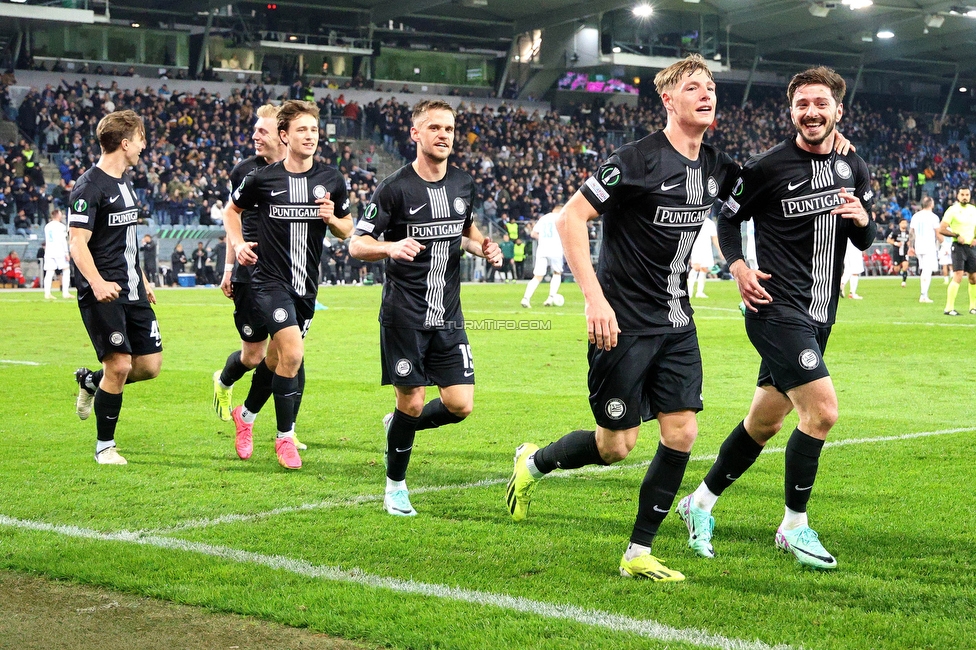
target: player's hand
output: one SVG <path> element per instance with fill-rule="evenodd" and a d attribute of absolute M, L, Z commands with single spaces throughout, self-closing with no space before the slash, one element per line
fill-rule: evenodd
<path fill-rule="evenodd" d="M 389 254 L 390 259 L 398 261 L 414 261 L 416 255 L 426 248 L 426 247 L 413 238 L 407 238 L 392 243 Z"/>
<path fill-rule="evenodd" d="M 157 304 L 157 300 L 154 291 L 153 287 L 147 284 L 146 285 L 146 292 L 148 301 L 153 305 Z"/>
<path fill-rule="evenodd" d="M 334 216 L 334 210 L 335 204 L 330 198 L 330 193 L 326 192 L 324 197 L 315 201 L 315 203 L 319 205 L 319 215 L 326 224 L 330 224 L 332 219 Z"/>
<path fill-rule="evenodd" d="M 752 269 L 742 260 L 738 260 L 730 266 L 730 271 L 736 281 L 741 298 L 748 310 L 758 312 L 756 305 L 764 305 L 772 302 L 772 298 L 758 281 L 770 279 L 771 275 L 760 270 Z"/>
<path fill-rule="evenodd" d="M 844 155 L 848 154 L 849 152 L 856 151 L 856 148 L 852 144 L 843 134 L 838 131 L 835 131 L 834 150 L 837 153 Z"/>
<path fill-rule="evenodd" d="M 608 351 L 617 345 L 618 337 L 620 331 L 614 311 L 605 298 L 601 296 L 595 301 L 586 300 L 585 311 L 589 342 L 596 345 L 599 349 Z"/>
<path fill-rule="evenodd" d="M 220 288 L 225 296 L 229 299 L 233 299 L 233 288 L 231 280 L 232 275 L 232 271 L 228 271 L 223 274 L 222 280 L 220 284 Z"/>
<path fill-rule="evenodd" d="M 257 254 L 252 250 L 259 244 L 256 242 L 242 242 L 234 246 L 235 256 L 239 264 L 246 266 L 254 265 L 258 259 Z"/>
<path fill-rule="evenodd" d="M 121 286 L 115 282 L 106 282 L 103 279 L 91 284 L 92 289 L 97 301 L 101 303 L 108 303 L 114 301 L 119 297 L 121 290 Z"/>
<path fill-rule="evenodd" d="M 838 196 L 845 202 L 833 209 L 831 213 L 846 219 L 852 219 L 857 227 L 864 227 L 868 225 L 869 217 L 861 202 L 844 187 Z"/>
<path fill-rule="evenodd" d="M 498 245 L 492 241 L 490 237 L 485 237 L 482 242 L 482 251 L 484 258 L 490 262 L 494 267 L 499 268 L 502 266 L 503 260 L 503 255 Z"/>

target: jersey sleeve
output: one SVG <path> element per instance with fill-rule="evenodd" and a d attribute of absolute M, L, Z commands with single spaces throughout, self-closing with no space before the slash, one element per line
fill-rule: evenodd
<path fill-rule="evenodd" d="M 646 164 L 639 150 L 635 147 L 625 145 L 613 153 L 601 166 L 594 175 L 590 176 L 579 190 L 595 210 L 600 214 L 606 213 L 613 205 L 618 204 L 625 198 L 643 189 L 646 172 Z"/>
<path fill-rule="evenodd" d="M 473 199 L 476 195 L 476 190 L 473 179 L 469 177 L 467 183 L 468 197 L 463 228 L 465 232 L 470 228 L 473 223 Z"/>
<path fill-rule="evenodd" d="M 754 158 L 749 160 L 739 173 L 719 214 L 717 228 L 722 255 L 730 265 L 737 260 L 743 259 L 741 233 L 741 223 L 750 219 L 764 195 L 761 189 L 765 175 L 759 161 Z"/>
<path fill-rule="evenodd" d="M 94 229 L 95 221 L 98 205 L 102 197 L 101 193 L 93 183 L 87 182 L 72 191 L 69 197 L 68 216 L 68 226 L 85 229 L 90 231 Z"/>
<path fill-rule="evenodd" d="M 862 251 L 868 249 L 874 241 L 877 233 L 877 227 L 871 216 L 874 195 L 870 187 L 870 173 L 865 162 L 858 156 L 853 160 L 855 173 L 855 195 L 861 203 L 868 215 L 868 224 L 864 227 L 859 227 L 850 220 L 846 220 L 848 228 L 848 238 L 853 245 Z"/>
<path fill-rule="evenodd" d="M 350 215 L 350 201 L 344 179 L 340 174 L 336 182 L 334 191 L 330 194 L 330 198 L 334 203 L 334 213 L 337 218 L 344 218 Z"/>
<path fill-rule="evenodd" d="M 719 161 L 721 167 L 723 180 L 719 188 L 719 191 L 717 196 L 718 200 L 724 203 L 731 195 L 733 189 L 741 173 L 741 167 L 727 154 L 721 151 Z"/>
<path fill-rule="evenodd" d="M 256 207 L 258 203 L 258 192 L 260 183 L 256 173 L 258 170 L 253 170 L 245 176 L 238 187 L 232 192 L 231 197 L 232 202 L 241 210 L 252 209 Z"/>
<path fill-rule="evenodd" d="M 371 201 L 362 212 L 362 216 L 356 226 L 354 235 L 367 235 L 377 238 L 388 228 L 392 217 L 397 208 L 397 202 L 393 188 L 384 181 L 376 189 Z"/>

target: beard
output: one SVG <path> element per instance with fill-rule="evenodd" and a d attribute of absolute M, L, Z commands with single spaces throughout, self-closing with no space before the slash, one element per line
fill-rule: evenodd
<path fill-rule="evenodd" d="M 836 124 L 836 120 L 830 116 L 824 119 L 824 129 L 822 137 L 811 139 L 805 136 L 802 126 L 802 123 L 793 122 L 799 136 L 809 145 L 814 146 L 820 146 L 830 135 L 834 133 Z"/>

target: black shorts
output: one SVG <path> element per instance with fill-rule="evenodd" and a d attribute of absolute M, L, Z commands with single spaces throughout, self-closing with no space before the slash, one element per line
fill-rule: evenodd
<path fill-rule="evenodd" d="M 268 331 L 263 324 L 264 320 L 257 311 L 254 300 L 251 282 L 233 282 L 233 299 L 235 307 L 234 316 L 235 325 L 239 332 L 242 340 L 248 342 L 261 342 L 268 338 Z"/>
<path fill-rule="evenodd" d="M 696 330 L 688 332 L 641 336 L 619 336 L 617 346 L 606 352 L 590 343 L 588 353 L 589 371 L 588 375 L 589 401 L 596 423 L 605 429 L 620 430 L 632 428 L 663 413 L 690 410 L 697 412 L 702 410 L 702 365 Z"/>
<path fill-rule="evenodd" d="M 435 386 L 442 387 L 475 383 L 473 361 L 465 329 L 444 329 L 416 330 L 381 325 L 380 331 L 382 384 L 407 387 L 418 386 Z"/>
<path fill-rule="evenodd" d="M 746 329 L 747 335 L 761 357 L 757 386 L 771 386 L 784 393 L 796 387 L 830 375 L 822 357 L 831 331 L 830 326 L 819 326 L 802 319 L 768 319 L 746 318 Z"/>
<path fill-rule="evenodd" d="M 908 260 L 907 255 L 900 254 L 897 247 L 892 250 L 892 261 L 894 266 L 900 266 L 904 262 Z"/>
<path fill-rule="evenodd" d="M 264 328 L 272 338 L 279 331 L 291 326 L 296 326 L 300 329 L 302 338 L 306 336 L 314 315 L 315 303 L 315 298 L 303 298 L 297 297 L 287 290 L 278 288 L 252 285 L 252 300 L 254 308 L 253 313 L 258 326 Z"/>
<path fill-rule="evenodd" d="M 968 245 L 964 245 L 957 242 L 953 242 L 952 247 L 952 263 L 954 271 L 964 270 L 967 274 L 976 273 L 976 246 Z"/>
<path fill-rule="evenodd" d="M 79 304 L 82 319 L 100 363 L 109 353 L 122 353 L 137 356 L 154 354 L 162 351 L 160 330 L 153 310 L 148 302 L 129 303 L 118 299 L 109 303 Z"/>

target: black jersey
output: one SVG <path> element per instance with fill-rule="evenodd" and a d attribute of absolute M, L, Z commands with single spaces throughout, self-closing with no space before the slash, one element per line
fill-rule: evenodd
<path fill-rule="evenodd" d="M 758 306 L 758 313 L 749 311 L 746 316 L 759 318 L 794 317 L 809 318 L 820 326 L 834 323 L 847 239 L 861 250 L 867 249 L 874 240 L 876 228 L 871 220 L 865 228 L 858 228 L 852 220 L 833 215 L 830 211 L 842 203 L 838 193 L 844 188 L 859 199 L 869 214 L 872 194 L 867 166 L 857 154 L 814 154 L 801 149 L 791 138 L 750 159 L 745 166 L 719 218 L 719 235 L 723 254 L 729 263 L 742 259 L 740 224 L 751 217 L 754 221 L 758 267 L 773 277 L 761 282 L 772 298 L 772 303 Z"/>
<path fill-rule="evenodd" d="M 444 178 L 436 182 L 424 181 L 409 163 L 395 172 L 380 183 L 356 227 L 355 235 L 368 235 L 378 239 L 382 234 L 387 242 L 413 238 L 426 247 L 410 262 L 388 260 L 379 320 L 383 325 L 414 329 L 442 328 L 448 323 L 459 329 L 464 327 L 460 303 L 460 266 L 462 233 L 470 227 L 474 186 L 471 176 L 455 167 L 449 167 Z"/>
<path fill-rule="evenodd" d="M 890 232 L 887 237 L 887 239 L 891 239 L 893 242 L 896 255 L 902 258 L 906 257 L 908 253 L 910 235 L 909 230 L 902 231 L 899 227 L 895 226 Z"/>
<path fill-rule="evenodd" d="M 727 154 L 708 144 L 702 144 L 697 160 L 689 160 L 677 152 L 661 130 L 640 140 L 620 147 L 581 188 L 582 194 L 604 218 L 604 236 L 596 275 L 606 298 L 614 310 L 622 335 L 642 335 L 693 330 L 692 310 L 687 293 L 687 266 L 692 247 L 702 225 L 718 199 L 727 196 L 739 168 Z"/>
<path fill-rule="evenodd" d="M 317 293 L 321 252 L 328 227 L 318 214 L 319 206 L 314 202 L 328 194 L 335 205 L 334 213 L 338 219 L 349 215 L 349 203 L 344 179 L 335 167 L 314 163 L 309 171 L 301 173 L 289 173 L 282 161 L 252 170 L 232 195 L 233 202 L 240 208 L 250 208 L 256 206 L 258 230 L 256 254 L 259 258 L 251 277 L 251 282 L 258 286 L 265 285 L 284 289 L 301 298 L 314 297 Z"/>
<path fill-rule="evenodd" d="M 72 228 L 83 228 L 92 232 L 88 245 L 96 268 L 104 280 L 118 283 L 121 289 L 118 300 L 128 302 L 147 301 L 139 260 L 139 243 L 137 235 L 137 222 L 139 214 L 135 192 L 127 174 L 120 178 L 111 176 L 95 165 L 78 179 L 70 195 L 68 211 L 68 225 Z M 78 299 L 80 303 L 91 304 L 97 302 L 88 280 L 78 272 Z"/>
<path fill-rule="evenodd" d="M 233 168 L 230 174 L 231 185 L 235 189 L 239 187 L 247 175 L 255 169 L 267 166 L 266 158 L 254 155 L 241 161 Z M 243 241 L 257 241 L 259 212 L 256 207 L 244 208 L 241 216 Z M 231 282 L 250 282 L 253 267 L 240 265 L 235 262 L 235 267 Z M 224 264 L 226 260 L 220 259 L 217 264 Z"/>

